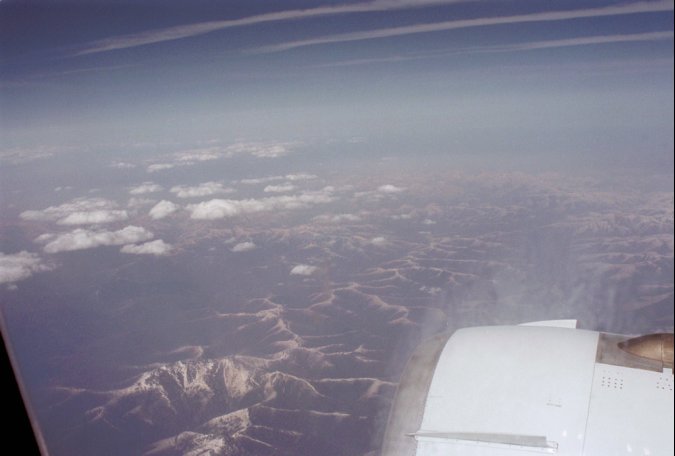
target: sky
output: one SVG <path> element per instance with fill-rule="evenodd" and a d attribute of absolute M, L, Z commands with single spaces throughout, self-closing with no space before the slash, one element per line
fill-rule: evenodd
<path fill-rule="evenodd" d="M 0 5 L 0 147 L 4 156 L 29 155 L 135 142 L 194 142 L 217 139 L 301 141 L 370 138 L 397 153 L 447 153 L 449 144 L 455 152 L 485 157 L 575 154 L 636 158 L 659 164 L 673 145 L 673 85 L 673 2 L 660 0 L 631 2 L 382 0 L 360 2 L 164 1 L 3 1 Z"/>

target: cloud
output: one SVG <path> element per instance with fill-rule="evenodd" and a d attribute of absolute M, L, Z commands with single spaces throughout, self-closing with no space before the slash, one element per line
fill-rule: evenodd
<path fill-rule="evenodd" d="M 116 204 L 112 201 L 100 198 L 77 198 L 69 202 L 56 206 L 51 206 L 42 210 L 31 210 L 25 211 L 20 214 L 21 219 L 33 221 L 55 221 L 75 212 L 98 210 L 106 210 L 115 208 Z"/>
<path fill-rule="evenodd" d="M 403 214 L 396 214 L 391 216 L 392 219 L 397 220 L 409 220 L 413 218 L 413 213 L 407 213 Z"/>
<path fill-rule="evenodd" d="M 446 51 L 433 53 L 429 52 L 419 53 L 412 53 L 401 55 L 395 55 L 383 57 L 344 60 L 314 65 L 311 66 L 314 68 L 327 68 L 342 67 L 374 64 L 379 63 L 387 63 L 426 59 L 442 57 L 459 54 L 464 52 L 453 50 L 455 51 Z"/>
<path fill-rule="evenodd" d="M 315 221 L 324 222 L 330 222 L 334 223 L 345 222 L 356 222 L 361 220 L 360 216 L 354 214 L 350 214 L 346 213 L 346 214 L 325 215 L 321 215 L 313 218 Z"/>
<path fill-rule="evenodd" d="M 208 220 L 219 219 L 238 215 L 242 213 L 249 213 L 267 210 L 265 203 L 258 200 L 251 199 L 245 200 L 234 200 L 214 199 L 209 201 L 191 205 L 186 208 L 191 212 L 191 218 Z"/>
<path fill-rule="evenodd" d="M 131 169 L 136 168 L 136 165 L 131 163 L 125 162 L 114 162 L 109 165 L 109 167 L 110 167 L 118 169 Z"/>
<path fill-rule="evenodd" d="M 390 193 L 388 194 L 395 193 L 399 193 L 405 190 L 406 189 L 390 184 L 385 184 L 387 185 L 382 185 L 378 187 L 378 191 L 382 193 Z"/>
<path fill-rule="evenodd" d="M 156 203 L 156 199 L 147 198 L 141 197 L 131 197 L 127 202 L 127 207 L 131 209 L 137 209 L 142 207 L 151 205 Z"/>
<path fill-rule="evenodd" d="M 186 150 L 175 154 L 176 160 L 185 164 L 190 164 L 193 162 L 199 162 L 215 160 L 223 157 L 223 152 L 221 147 L 210 147 L 206 148 L 199 148 Z"/>
<path fill-rule="evenodd" d="M 371 30 L 322 36 L 315 38 L 293 41 L 257 48 L 252 52 L 280 52 L 302 47 L 325 44 L 367 40 L 424 33 L 452 30 L 475 27 L 536 22 L 547 22 L 596 17 L 602 17 L 664 11 L 673 11 L 673 5 L 671 1 L 644 1 L 625 4 L 575 10 L 542 12 L 518 15 L 497 17 L 488 17 L 409 25 Z"/>
<path fill-rule="evenodd" d="M 118 210 L 115 202 L 101 198 L 78 198 L 57 206 L 51 206 L 42 210 L 31 210 L 25 211 L 20 214 L 20 218 L 24 220 L 35 221 L 55 221 L 59 224 L 68 225 L 102 224 L 125 220 L 129 218 L 126 210 Z"/>
<path fill-rule="evenodd" d="M 287 155 L 290 153 L 293 147 L 299 144 L 295 142 L 242 142 L 240 143 L 232 144 L 226 148 L 228 155 L 243 154 L 248 154 L 260 158 L 276 158 Z"/>
<path fill-rule="evenodd" d="M 153 255 L 160 256 L 169 254 L 172 250 L 172 246 L 166 243 L 162 239 L 155 240 L 138 245 L 131 244 L 125 245 L 119 250 L 123 253 L 131 254 L 148 255 Z"/>
<path fill-rule="evenodd" d="M 267 177 L 242 179 L 237 182 L 239 183 L 249 185 L 254 185 L 271 182 L 284 179 L 284 177 L 282 176 L 269 176 Z"/>
<path fill-rule="evenodd" d="M 232 188 L 224 187 L 222 183 L 214 182 L 207 182 L 194 186 L 174 186 L 170 191 L 180 198 L 190 198 L 207 196 L 224 193 L 231 193 L 235 191 Z"/>
<path fill-rule="evenodd" d="M 269 176 L 257 178 L 253 178 L 243 179 L 239 180 L 238 183 L 249 185 L 253 185 L 267 183 L 285 179 L 289 181 L 297 181 L 317 179 L 316 175 L 304 173 L 294 173 L 292 174 L 288 174 L 284 176 L 276 175 L 278 176 Z"/>
<path fill-rule="evenodd" d="M 234 252 L 243 252 L 252 250 L 256 248 L 256 246 L 253 242 L 247 241 L 246 242 L 242 242 L 237 244 L 230 249 Z"/>
<path fill-rule="evenodd" d="M 298 174 L 288 174 L 284 177 L 288 180 L 293 181 L 308 180 L 312 180 L 317 178 L 317 176 L 312 174 L 300 173 L 296 173 Z"/>
<path fill-rule="evenodd" d="M 388 244 L 388 242 L 386 238 L 384 237 L 378 236 L 380 237 L 375 237 L 371 239 L 370 243 L 376 246 L 383 246 Z"/>
<path fill-rule="evenodd" d="M 129 191 L 130 194 L 135 195 L 158 192 L 163 190 L 163 186 L 150 182 L 145 182 L 140 185 L 132 188 Z"/>
<path fill-rule="evenodd" d="M 29 147 L 0 148 L 0 163 L 21 164 L 31 162 L 36 160 L 45 159 L 69 152 L 77 151 L 77 147 L 67 146 L 51 146 L 39 145 L 41 146 Z"/>
<path fill-rule="evenodd" d="M 33 273 L 45 271 L 52 269 L 36 254 L 25 251 L 13 254 L 5 254 L 0 251 L 0 284 L 8 284 L 29 278 Z"/>
<path fill-rule="evenodd" d="M 48 253 L 56 253 L 60 252 L 87 249 L 103 246 L 121 245 L 142 242 L 152 239 L 153 233 L 141 227 L 131 225 L 116 231 L 110 231 L 102 230 L 96 231 L 79 228 L 67 233 L 57 234 L 47 234 L 39 236 L 35 241 L 39 243 L 45 243 L 44 251 Z"/>
<path fill-rule="evenodd" d="M 332 195 L 333 189 L 329 186 L 320 191 L 307 192 L 296 195 L 278 196 L 259 199 L 232 200 L 228 199 L 216 199 L 191 205 L 186 208 L 191 212 L 191 218 L 195 219 L 212 220 L 235 216 L 242 214 L 247 214 L 273 210 L 286 209 L 295 209 L 308 207 L 312 205 L 331 202 L 335 199 Z"/>
<path fill-rule="evenodd" d="M 360 3 L 281 11 L 228 20 L 211 21 L 152 30 L 144 32 L 119 36 L 95 41 L 88 44 L 74 55 L 83 55 L 130 48 L 169 41 L 188 38 L 220 30 L 269 22 L 296 20 L 314 17 L 355 13 L 371 12 L 423 7 L 429 5 L 458 2 L 458 0 L 377 0 Z"/>
<path fill-rule="evenodd" d="M 527 42 L 505 45 L 472 47 L 468 48 L 461 48 L 443 51 L 425 52 L 412 53 L 375 58 L 354 59 L 320 64 L 313 67 L 322 68 L 339 67 L 410 61 L 415 60 L 432 59 L 477 53 L 519 52 L 540 49 L 603 44 L 626 42 L 654 41 L 672 39 L 674 35 L 670 30 L 666 32 L 653 32 L 634 34 L 590 36 L 556 40 Z"/>
<path fill-rule="evenodd" d="M 510 45 L 479 48 L 476 50 L 484 52 L 509 52 L 564 47 L 629 42 L 652 41 L 673 39 L 674 34 L 671 30 L 664 32 L 654 32 L 631 34 L 606 35 L 555 40 L 529 42 Z"/>
<path fill-rule="evenodd" d="M 300 264 L 293 267 L 290 272 L 291 275 L 309 276 L 315 273 L 318 269 L 318 267 L 310 265 L 302 264 Z"/>
<path fill-rule="evenodd" d="M 72 213 L 57 221 L 58 224 L 63 225 L 78 225 L 101 224 L 109 223 L 126 220 L 128 219 L 128 213 L 124 210 L 96 210 L 94 211 L 84 211 Z"/>
<path fill-rule="evenodd" d="M 378 202 L 393 196 L 402 192 L 406 190 L 406 188 L 397 186 L 392 184 L 386 184 L 382 185 L 373 190 L 354 192 L 353 195 L 356 198 L 362 198 L 370 202 Z"/>
<path fill-rule="evenodd" d="M 178 210 L 179 206 L 172 202 L 166 200 L 162 200 L 150 209 L 149 216 L 153 219 L 157 220 L 162 219 L 170 215 Z"/>
<path fill-rule="evenodd" d="M 222 158 L 229 158 L 238 155 L 249 155 L 260 158 L 278 158 L 289 154 L 300 143 L 296 142 L 239 142 L 225 146 L 215 146 L 200 148 L 194 148 L 178 152 L 174 154 L 164 162 L 147 165 L 146 172 L 153 173 L 178 167 L 192 166 L 200 162 L 210 161 Z"/>
<path fill-rule="evenodd" d="M 283 184 L 281 185 L 269 185 L 264 188 L 264 192 L 269 193 L 280 193 L 287 192 L 291 191 L 295 189 L 295 186 L 291 184 Z"/>
<path fill-rule="evenodd" d="M 173 168 L 177 165 L 169 163 L 159 163 L 157 164 L 152 164 L 150 165 L 146 168 L 147 172 L 152 173 L 156 172 Z"/>

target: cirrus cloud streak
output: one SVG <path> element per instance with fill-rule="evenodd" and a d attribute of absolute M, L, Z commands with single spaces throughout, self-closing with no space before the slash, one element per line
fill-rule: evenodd
<path fill-rule="evenodd" d="M 673 11 L 673 3 L 666 1 L 657 1 L 653 2 L 638 2 L 626 4 L 576 10 L 540 12 L 536 13 L 496 17 L 488 17 L 408 25 L 371 30 L 330 35 L 307 39 L 291 41 L 257 48 L 250 51 L 256 53 L 281 52 L 302 47 L 336 43 L 369 40 L 416 34 L 436 32 L 468 28 L 512 24 L 560 21 L 578 19 L 656 12 Z"/>
<path fill-rule="evenodd" d="M 188 38 L 230 28 L 252 25 L 269 22 L 274 22 L 304 19 L 308 18 L 353 13 L 361 13 L 416 8 L 438 4 L 463 2 L 467 0 L 376 0 L 366 2 L 301 9 L 281 11 L 244 17 L 239 19 L 212 21 L 177 26 L 124 35 L 95 41 L 88 44 L 74 55 L 85 55 L 123 49 Z"/>

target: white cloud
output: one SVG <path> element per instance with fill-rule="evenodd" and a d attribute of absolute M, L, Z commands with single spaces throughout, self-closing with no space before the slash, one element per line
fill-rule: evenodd
<path fill-rule="evenodd" d="M 269 177 L 254 178 L 242 179 L 238 182 L 242 184 L 251 185 L 266 183 L 283 179 L 285 178 L 282 176 L 267 176 Z"/>
<path fill-rule="evenodd" d="M 179 206 L 172 202 L 166 200 L 162 200 L 149 210 L 149 216 L 156 220 L 158 220 L 166 217 L 178 210 Z"/>
<path fill-rule="evenodd" d="M 214 199 L 196 204 L 188 205 L 187 209 L 191 212 L 191 218 L 198 219 L 210 220 L 234 216 L 244 213 L 249 213 L 258 212 L 271 209 L 270 205 L 261 200 L 248 199 L 246 200 L 235 200 Z"/>
<path fill-rule="evenodd" d="M 237 244 L 233 246 L 231 250 L 234 252 L 243 252 L 252 250 L 256 248 L 256 246 L 253 242 L 247 241 L 246 242 L 242 242 Z"/>
<path fill-rule="evenodd" d="M 74 212 L 59 220 L 57 223 L 61 225 L 79 225 L 102 224 L 126 220 L 128 219 L 128 213 L 124 210 L 97 210 L 93 211 L 86 211 Z"/>
<path fill-rule="evenodd" d="M 147 254 L 159 256 L 166 255 L 170 253 L 172 249 L 172 245 L 165 243 L 162 239 L 155 240 L 138 245 L 131 244 L 125 245 L 119 250 L 123 253 L 134 254 Z"/>
<path fill-rule="evenodd" d="M 55 221 L 59 224 L 64 225 L 101 224 L 125 220 L 129 217 L 126 211 L 116 209 L 117 205 L 115 202 L 101 198 L 78 198 L 69 202 L 56 206 L 51 206 L 42 210 L 31 210 L 25 211 L 20 214 L 21 219 L 33 221 Z"/>
<path fill-rule="evenodd" d="M 385 184 L 387 185 L 382 185 L 378 187 L 378 191 L 384 193 L 399 193 L 401 192 L 405 189 L 391 184 Z"/>
<path fill-rule="evenodd" d="M 286 179 L 285 180 L 293 182 L 300 181 L 317 179 L 319 177 L 313 174 L 303 173 L 291 173 L 284 176 L 278 175 L 272 176 L 268 176 L 256 178 L 248 178 L 239 180 L 234 182 L 243 184 L 250 185 L 260 184 L 273 182 Z"/>
<path fill-rule="evenodd" d="M 147 165 L 146 171 L 152 173 L 177 167 L 190 166 L 195 165 L 196 163 L 231 157 L 238 155 L 250 155 L 261 158 L 275 158 L 287 155 L 300 143 L 296 142 L 275 142 L 240 142 L 226 146 L 216 146 L 190 149 L 174 153 L 166 162 Z M 298 180 L 311 178 L 311 175 L 290 175 Z M 254 180 L 245 179 L 240 182 L 247 183 L 253 183 Z M 274 179 L 280 179 L 283 177 L 279 176 Z"/>
<path fill-rule="evenodd" d="M 277 158 L 286 155 L 291 151 L 292 147 L 297 145 L 297 143 L 289 142 L 243 142 L 230 145 L 226 149 L 229 155 L 240 154 L 249 154 L 261 158 Z"/>
<path fill-rule="evenodd" d="M 199 162 L 215 160 L 221 158 L 223 154 L 221 147 L 210 147 L 206 148 L 199 148 L 186 150 L 175 154 L 177 161 L 187 164 L 195 162 Z"/>
<path fill-rule="evenodd" d="M 191 218 L 196 219 L 212 220 L 235 216 L 242 214 L 254 213 L 273 210 L 286 209 L 297 209 L 311 206 L 312 205 L 331 202 L 335 199 L 332 195 L 333 189 L 329 186 L 320 191 L 307 192 L 296 195 L 278 196 L 259 199 L 232 200 L 230 199 L 215 199 L 208 201 L 190 205 L 186 208 L 191 212 Z"/>
<path fill-rule="evenodd" d="M 48 158 L 54 156 L 54 152 L 58 149 L 52 147 L 41 146 L 34 148 L 18 148 L 0 149 L 0 162 L 5 162 L 13 164 L 20 164 L 30 162 L 35 160 Z"/>
<path fill-rule="evenodd" d="M 68 215 L 74 212 L 96 210 L 103 210 L 112 209 L 116 207 L 115 203 L 111 201 L 99 198 L 78 198 L 58 206 L 51 206 L 42 210 L 31 210 L 25 211 L 20 214 L 21 219 L 34 221 L 55 221 Z"/>
<path fill-rule="evenodd" d="M 309 180 L 315 179 L 318 177 L 315 175 L 303 173 L 297 173 L 295 174 L 288 174 L 284 177 L 288 180 L 292 181 Z"/>
<path fill-rule="evenodd" d="M 131 209 L 136 209 L 156 203 L 156 199 L 147 198 L 141 197 L 130 197 L 127 203 L 127 207 Z"/>
<path fill-rule="evenodd" d="M 233 188 L 224 187 L 222 183 L 214 182 L 207 182 L 194 186 L 174 186 L 170 191 L 180 198 L 188 198 L 208 196 L 216 194 L 229 193 L 235 192 Z"/>
<path fill-rule="evenodd" d="M 153 233 L 141 227 L 131 225 L 116 231 L 108 231 L 104 230 L 96 231 L 79 228 L 67 233 L 42 235 L 37 238 L 35 242 L 46 243 L 43 250 L 48 253 L 54 253 L 94 248 L 101 246 L 121 245 L 142 242 L 152 239 Z"/>
<path fill-rule="evenodd" d="M 150 182 L 145 182 L 140 185 L 132 188 L 129 191 L 130 194 L 135 195 L 158 192 L 164 189 L 161 185 Z"/>
<path fill-rule="evenodd" d="M 23 147 L 16 147 L 6 148 L 0 147 L 0 163 L 21 164 L 43 159 L 60 156 L 64 154 L 83 150 L 82 148 L 73 146 L 37 145 L 39 146 Z"/>
<path fill-rule="evenodd" d="M 318 267 L 310 265 L 302 264 L 300 264 L 293 267 L 290 272 L 291 275 L 309 276 L 315 273 L 318 269 Z"/>
<path fill-rule="evenodd" d="M 384 237 L 379 236 L 379 237 L 372 238 L 370 242 L 374 245 L 377 246 L 383 246 L 387 244 L 388 244 L 388 242 L 386 238 Z"/>
<path fill-rule="evenodd" d="M 421 222 L 425 225 L 435 225 L 437 222 L 431 219 L 425 219 Z"/>
<path fill-rule="evenodd" d="M 442 288 L 436 287 L 422 286 L 419 288 L 421 292 L 422 291 L 434 296 L 439 294 L 443 291 Z"/>
<path fill-rule="evenodd" d="M 5 254 L 0 251 L 0 284 L 8 284 L 29 278 L 33 273 L 50 270 L 51 268 L 45 264 L 37 254 L 22 251 L 14 254 Z"/>
<path fill-rule="evenodd" d="M 283 184 L 279 185 L 269 185 L 264 188 L 264 192 L 269 193 L 279 193 L 288 192 L 294 190 L 295 188 L 296 187 L 291 184 Z"/>
<path fill-rule="evenodd" d="M 341 214 L 329 215 L 327 214 L 318 216 L 314 218 L 315 221 L 339 223 L 340 222 L 356 222 L 361 220 L 361 217 L 355 214 L 350 214 Z"/>
<path fill-rule="evenodd" d="M 159 163 L 157 164 L 152 164 L 150 165 L 146 168 L 147 172 L 152 173 L 156 172 L 173 168 L 177 165 L 169 163 Z"/>
<path fill-rule="evenodd" d="M 132 169 L 136 167 L 136 165 L 131 163 L 125 162 L 114 162 L 109 165 L 109 166 L 113 168 L 120 169 Z"/>
<path fill-rule="evenodd" d="M 52 240 L 56 237 L 56 235 L 52 233 L 45 233 L 40 235 L 34 239 L 34 242 L 42 244 L 46 244 L 48 242 Z"/>

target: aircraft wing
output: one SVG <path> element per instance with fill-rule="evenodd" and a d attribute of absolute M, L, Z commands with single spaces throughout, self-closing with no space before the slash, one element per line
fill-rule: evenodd
<path fill-rule="evenodd" d="M 501 326 L 468 328 L 435 337 L 418 348 L 410 360 L 400 383 L 387 427 L 382 456 L 402 456 L 461 455 L 465 456 L 543 454 L 598 456 L 632 454 L 645 456 L 673 454 L 673 334 L 657 334 L 635 338 L 578 329 L 568 320 L 557 322 L 542 322 L 519 326 Z"/>

